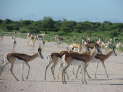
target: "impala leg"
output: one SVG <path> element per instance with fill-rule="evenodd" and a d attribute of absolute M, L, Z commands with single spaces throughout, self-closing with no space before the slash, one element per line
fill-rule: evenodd
<path fill-rule="evenodd" d="M 61 71 L 63 68 L 63 63 L 61 63 L 59 68 L 59 72 L 57 76 L 58 81 L 60 79 Z"/>
<path fill-rule="evenodd" d="M 55 75 L 54 74 L 56 63 L 54 63 L 51 68 L 51 71 L 54 79 L 55 81 Z"/>
<path fill-rule="evenodd" d="M 89 74 L 87 70 L 88 64 L 86 64 L 86 68 L 85 72 L 86 72 L 89 79 L 93 78 L 89 75 Z"/>
<path fill-rule="evenodd" d="M 30 72 L 30 66 L 27 62 L 26 65 L 27 65 L 29 69 L 28 68 L 28 73 L 26 79 L 28 79 Z"/>
<path fill-rule="evenodd" d="M 89 79 L 93 78 L 89 75 L 89 74 L 86 68 L 86 72 Z"/>
<path fill-rule="evenodd" d="M 97 78 L 96 75 L 99 63 L 98 61 L 97 63 L 95 75 L 95 78 Z"/>
<path fill-rule="evenodd" d="M 89 74 L 87 70 L 88 63 L 86 66 L 86 70 L 85 70 L 89 79 L 93 78 L 89 75 Z M 82 72 L 82 67 L 81 70 Z"/>
<path fill-rule="evenodd" d="M 87 84 L 86 77 L 86 66 L 87 65 L 83 64 L 83 69 L 82 70 L 83 72 L 82 77 L 82 81 L 81 79 L 83 85 L 84 83 Z"/>
<path fill-rule="evenodd" d="M 79 65 L 77 69 L 76 75 L 76 79 L 78 79 L 78 76 L 79 70 L 81 67 L 81 65 Z"/>
<path fill-rule="evenodd" d="M 45 81 L 46 79 L 46 75 L 48 67 L 52 64 L 51 60 L 47 66 L 46 65 L 45 74 Z"/>
<path fill-rule="evenodd" d="M 1 76 L 3 72 L 5 67 L 10 63 L 8 62 L 1 68 L 0 75 Z"/>
<path fill-rule="evenodd" d="M 24 82 L 24 75 L 23 77 L 24 67 L 24 61 L 22 64 L 22 79 Z"/>
<path fill-rule="evenodd" d="M 14 78 L 18 81 L 20 80 L 15 76 L 15 75 L 13 71 L 14 63 L 11 63 L 11 66 L 10 71 Z"/>
<path fill-rule="evenodd" d="M 85 84 L 87 84 L 86 77 L 86 65 L 84 63 L 84 80 Z"/>
<path fill-rule="evenodd" d="M 107 78 L 109 79 L 109 78 L 106 67 L 104 63 L 104 61 L 102 64 L 104 68 Z"/>
<path fill-rule="evenodd" d="M 65 72 L 68 80 L 69 80 L 69 76 L 67 72 L 68 71 Z"/>
<path fill-rule="evenodd" d="M 59 71 L 60 71 L 58 75 L 58 80 L 61 75 L 61 70 L 63 70 L 63 63 L 61 63 L 60 66 Z M 67 72 L 66 73 L 67 78 L 69 81 L 69 76 Z"/>
<path fill-rule="evenodd" d="M 65 75 L 67 68 L 71 65 L 69 64 L 63 69 L 62 74 L 62 83 L 65 84 L 66 83 L 65 76 Z"/>
<path fill-rule="evenodd" d="M 73 75 L 75 75 L 75 68 L 74 65 L 72 71 Z"/>
<path fill-rule="evenodd" d="M 83 80 L 84 76 L 84 64 L 82 68 L 81 66 L 81 68 L 82 80 L 81 79 L 82 84 L 84 84 L 84 80 L 83 82 L 84 78 Z"/>

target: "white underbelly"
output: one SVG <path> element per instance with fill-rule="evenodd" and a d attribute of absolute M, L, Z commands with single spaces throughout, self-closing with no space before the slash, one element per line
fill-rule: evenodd
<path fill-rule="evenodd" d="M 17 58 L 16 57 L 16 62 L 14 63 L 23 63 L 24 61 Z"/>
<path fill-rule="evenodd" d="M 96 62 L 100 62 L 100 60 L 95 58 L 94 59 L 90 61 L 93 63 Z"/>
<path fill-rule="evenodd" d="M 73 59 L 71 62 L 72 65 L 79 65 L 84 64 L 84 62 L 79 60 Z"/>

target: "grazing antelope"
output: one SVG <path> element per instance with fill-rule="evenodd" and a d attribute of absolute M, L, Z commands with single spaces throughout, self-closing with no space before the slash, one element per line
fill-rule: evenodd
<path fill-rule="evenodd" d="M 38 48 L 38 53 L 32 54 L 34 55 L 29 55 L 21 53 L 8 53 L 6 56 L 6 57 L 8 61 L 3 67 L 2 70 L 3 72 L 3 68 L 4 69 L 6 65 L 11 64 L 11 66 L 10 71 L 13 77 L 18 81 L 20 80 L 15 76 L 15 75 L 13 71 L 14 63 L 16 62 L 23 61 L 28 67 L 29 68 L 28 73 L 26 77 L 26 79 L 28 79 L 30 71 L 30 67 L 29 62 L 33 61 L 33 60 L 39 56 L 43 59 L 43 54 L 42 56 L 41 48 Z M 23 75 L 22 73 L 22 78 L 24 81 Z M 1 71 L 1 73 L 0 76 L 2 73 Z"/>
<path fill-rule="evenodd" d="M 82 65 L 83 67 L 83 74 L 84 72 L 83 76 L 85 77 L 81 77 L 84 79 L 82 79 L 82 83 L 86 83 L 87 85 L 86 76 L 86 70 L 88 62 L 92 60 L 95 56 L 96 55 L 95 48 L 94 48 L 91 53 L 90 55 L 86 54 L 81 54 L 77 52 L 71 52 L 64 54 L 62 59 L 65 61 L 63 62 L 67 65 L 63 68 L 62 75 L 62 80 L 63 84 L 66 83 L 65 75 L 66 71 L 70 65 L 75 65 L 73 66 L 78 65 Z"/>
<path fill-rule="evenodd" d="M 69 52 L 67 51 L 61 51 L 58 53 L 51 53 L 50 55 L 50 59 L 49 63 L 46 67 L 45 72 L 45 79 L 46 81 L 46 76 L 47 70 L 52 63 L 51 70 L 54 80 L 56 79 L 54 74 L 55 68 L 55 67 L 58 63 L 60 60 L 58 59 L 61 59 L 64 54 Z"/>

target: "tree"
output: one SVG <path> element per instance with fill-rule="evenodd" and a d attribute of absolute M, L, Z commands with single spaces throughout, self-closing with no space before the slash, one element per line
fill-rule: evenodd
<path fill-rule="evenodd" d="M 55 27 L 54 26 L 55 21 L 50 17 L 44 17 L 44 19 L 42 21 L 42 25 L 41 26 L 44 32 L 45 31 L 54 31 Z"/>
<path fill-rule="evenodd" d="M 61 25 L 60 30 L 60 31 L 69 32 L 70 32 L 74 31 L 75 25 L 76 27 L 76 22 L 72 21 L 70 21 L 64 20 Z"/>

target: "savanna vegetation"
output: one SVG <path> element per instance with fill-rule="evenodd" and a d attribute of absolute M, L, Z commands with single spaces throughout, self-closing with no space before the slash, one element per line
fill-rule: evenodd
<path fill-rule="evenodd" d="M 68 20 L 65 19 L 61 20 L 55 20 L 50 17 L 45 17 L 41 20 L 36 21 L 30 20 L 26 20 L 14 21 L 9 19 L 5 19 L 5 20 L 0 19 L 0 31 L 1 35 L 11 32 L 15 32 L 15 31 L 19 33 L 28 33 L 28 32 L 37 34 L 38 33 L 44 33 L 44 32 L 48 35 L 47 40 L 52 39 L 51 37 L 54 35 L 57 35 L 64 36 L 66 40 L 70 38 L 71 40 L 78 41 L 78 39 L 89 37 L 92 37 L 96 39 L 98 37 L 102 38 L 103 39 L 115 38 L 120 40 L 123 41 L 123 23 L 113 23 L 108 21 L 100 22 L 92 22 L 88 21 L 80 22 Z M 20 35 L 24 37 L 26 35 Z"/>

